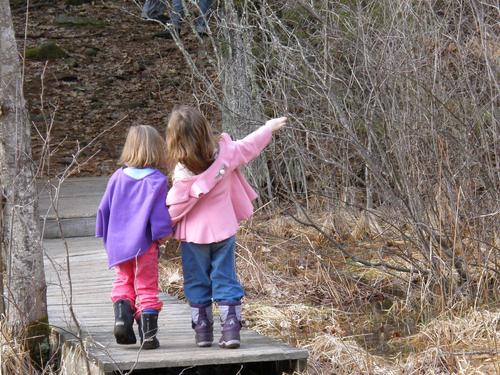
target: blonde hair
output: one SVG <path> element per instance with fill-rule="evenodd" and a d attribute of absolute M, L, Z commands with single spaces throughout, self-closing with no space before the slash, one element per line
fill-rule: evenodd
<path fill-rule="evenodd" d="M 144 167 L 159 168 L 166 167 L 166 151 L 165 142 L 157 130 L 151 126 L 145 125 L 140 125 L 136 126 L 133 126 L 129 129 L 119 162 L 129 167 L 144 168 Z"/>
<path fill-rule="evenodd" d="M 170 116 L 166 130 L 167 158 L 170 167 L 173 168 L 177 163 L 181 163 L 192 172 L 196 174 L 202 173 L 210 166 L 213 161 L 217 143 L 217 138 L 212 132 L 211 126 L 206 119 L 197 109 L 187 106 L 179 106 L 174 108 Z"/>

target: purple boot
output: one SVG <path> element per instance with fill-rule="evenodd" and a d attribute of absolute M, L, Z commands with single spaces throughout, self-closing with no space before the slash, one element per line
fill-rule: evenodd
<path fill-rule="evenodd" d="M 195 342 L 198 347 L 211 347 L 213 340 L 213 323 L 212 306 L 211 304 L 207 305 L 191 304 L 192 320 L 192 327 L 195 332 Z"/>
<path fill-rule="evenodd" d="M 241 323 L 241 305 L 240 301 L 220 301 L 219 305 L 220 314 L 222 329 L 221 331 L 222 335 L 218 345 L 222 348 L 234 349 L 240 347 L 240 331 L 242 326 Z"/>

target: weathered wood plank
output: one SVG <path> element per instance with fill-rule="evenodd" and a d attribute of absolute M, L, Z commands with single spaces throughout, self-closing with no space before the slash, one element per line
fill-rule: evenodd
<path fill-rule="evenodd" d="M 68 240 L 71 272 L 73 308 L 83 330 L 82 334 L 88 351 L 99 371 L 108 372 L 116 370 L 159 368 L 199 366 L 203 365 L 279 361 L 306 361 L 307 351 L 295 348 L 245 329 L 242 332 L 242 347 L 237 350 L 227 350 L 219 349 L 216 344 L 220 335 L 220 324 L 215 322 L 215 345 L 210 348 L 197 348 L 194 343 L 194 336 L 190 326 L 190 309 L 188 305 L 171 296 L 162 293 L 161 297 L 165 304 L 159 318 L 159 337 L 161 348 L 150 351 L 141 351 L 139 344 L 126 346 L 116 344 L 112 332 L 114 319 L 110 293 L 115 271 L 107 269 L 106 258 L 100 239 L 90 238 L 73 238 Z M 68 276 L 66 270 L 66 251 L 61 240 L 45 240 L 46 252 L 51 261 L 47 258 L 45 264 L 49 285 L 48 289 L 49 317 L 50 323 L 56 327 L 62 339 L 69 343 L 74 342 L 75 326 L 72 322 L 64 295 L 69 297 Z"/>

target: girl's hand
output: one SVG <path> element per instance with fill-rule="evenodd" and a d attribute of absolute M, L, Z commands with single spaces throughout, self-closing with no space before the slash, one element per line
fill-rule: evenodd
<path fill-rule="evenodd" d="M 159 245 L 162 246 L 160 245 L 165 245 L 172 236 L 170 235 L 165 237 L 164 237 L 158 240 Z"/>
<path fill-rule="evenodd" d="M 274 132 L 280 129 L 286 125 L 287 123 L 287 117 L 282 117 L 273 119 L 267 121 L 265 125 L 270 127 L 272 130 Z"/>

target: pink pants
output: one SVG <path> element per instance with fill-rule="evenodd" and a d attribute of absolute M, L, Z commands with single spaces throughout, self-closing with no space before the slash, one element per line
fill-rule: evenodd
<path fill-rule="evenodd" d="M 133 259 L 119 264 L 115 266 L 116 274 L 111 293 L 111 298 L 114 303 L 121 299 L 126 299 L 130 301 L 132 306 L 135 306 L 136 314 L 141 312 L 145 309 L 155 309 L 160 311 L 163 304 L 158 297 L 159 290 L 158 285 L 158 245 L 154 242 L 145 253 Z"/>

